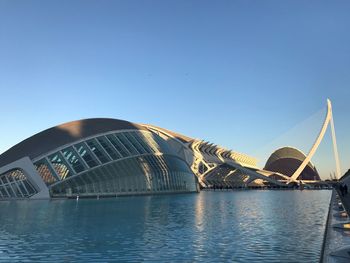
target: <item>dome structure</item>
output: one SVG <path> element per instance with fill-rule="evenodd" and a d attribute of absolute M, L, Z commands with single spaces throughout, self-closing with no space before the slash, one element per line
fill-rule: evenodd
<path fill-rule="evenodd" d="M 264 170 L 276 172 L 291 177 L 305 159 L 306 155 L 299 150 L 295 148 L 291 147 L 282 147 L 271 154 L 265 165 Z M 320 177 L 314 165 L 310 161 L 300 175 L 298 180 L 320 180 Z"/>
<path fill-rule="evenodd" d="M 145 126 L 122 120 L 100 118 L 96 119 L 87 119 L 70 122 L 53 127 L 34 135 L 19 143 L 0 155 L 0 199 L 17 198 L 38 198 L 88 196 L 110 196 L 132 194 L 142 194 L 168 192 L 187 192 L 196 191 L 196 182 L 195 177 L 185 160 L 169 146 L 168 142 Z"/>
<path fill-rule="evenodd" d="M 26 156 L 32 159 L 61 146 L 79 140 L 98 134 L 111 131 L 126 130 L 146 130 L 143 126 L 122 120 L 105 118 L 94 118 L 92 119 L 86 119 L 69 122 L 49 128 L 30 137 L 17 144 L 2 154 L 0 156 L 0 166 L 4 165 Z"/>

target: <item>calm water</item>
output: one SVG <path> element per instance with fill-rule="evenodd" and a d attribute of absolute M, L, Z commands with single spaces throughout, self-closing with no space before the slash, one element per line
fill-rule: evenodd
<path fill-rule="evenodd" d="M 204 192 L 196 194 L 158 196 L 126 197 L 114 199 L 86 200 L 32 201 L 0 202 L 0 261 L 4 262 L 37 261 L 48 261 L 65 262 L 78 261 L 82 262 L 141 261 L 176 262 L 228 261 L 236 262 L 318 262 L 321 248 L 331 191 L 258 191 Z"/>

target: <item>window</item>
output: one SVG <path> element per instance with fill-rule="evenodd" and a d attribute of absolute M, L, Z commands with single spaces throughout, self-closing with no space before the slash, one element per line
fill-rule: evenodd
<path fill-rule="evenodd" d="M 129 155 L 127 152 L 120 143 L 115 137 L 114 135 L 110 134 L 111 135 L 107 135 L 108 140 L 109 140 L 118 152 L 121 157 L 125 157 Z"/>
<path fill-rule="evenodd" d="M 146 151 L 146 152 L 150 153 L 154 153 L 155 151 L 149 146 L 145 137 L 142 132 L 134 132 L 129 135 L 135 136 L 134 137 Z"/>
<path fill-rule="evenodd" d="M 125 137 L 129 140 L 136 149 L 140 155 L 141 154 L 147 153 L 147 149 L 146 151 L 143 146 L 136 140 L 134 136 L 132 136 L 132 133 L 124 133 Z"/>
<path fill-rule="evenodd" d="M 62 156 L 58 151 L 57 153 L 53 154 L 50 157 L 49 155 L 49 160 L 56 172 L 59 176 L 61 180 L 66 179 L 64 178 L 70 177 L 73 173 L 65 162 Z"/>
<path fill-rule="evenodd" d="M 115 160 L 119 158 L 119 155 L 114 151 L 112 146 L 107 139 L 103 136 L 97 138 L 98 142 L 101 144 L 104 149 L 109 155 L 111 158 Z"/>
<path fill-rule="evenodd" d="M 67 149 L 62 150 L 62 152 L 67 161 L 69 162 L 76 173 L 79 173 L 85 170 L 85 169 L 82 163 L 72 147 L 65 148 Z"/>
<path fill-rule="evenodd" d="M 103 149 L 101 149 L 101 148 L 95 140 L 90 140 L 86 142 L 90 149 L 97 157 L 101 162 L 101 163 L 105 163 L 109 161 L 109 160 L 108 156 L 104 154 Z"/>
<path fill-rule="evenodd" d="M 129 153 L 130 151 L 131 155 L 137 155 L 139 154 L 136 150 L 132 145 L 126 138 L 123 134 L 119 133 L 120 134 L 115 134 L 115 135 L 123 145 L 128 151 Z"/>
<path fill-rule="evenodd" d="M 0 196 L 3 198 L 18 198 L 29 197 L 34 194 L 38 192 L 37 191 L 33 186 L 27 179 L 23 172 L 19 169 L 15 169 L 0 175 Z"/>
<path fill-rule="evenodd" d="M 98 165 L 97 161 L 93 158 L 88 149 L 83 142 L 79 144 L 75 145 L 77 151 L 81 158 L 83 158 L 86 163 L 90 168 L 94 167 Z"/>
<path fill-rule="evenodd" d="M 51 185 L 51 184 L 56 182 L 57 180 L 57 179 L 54 174 L 54 173 L 49 166 L 46 160 L 45 159 L 41 159 L 34 164 L 36 168 L 37 171 L 42 178 L 46 185 Z"/>
<path fill-rule="evenodd" d="M 149 132 L 145 132 L 141 134 L 143 135 L 143 136 L 148 145 L 151 147 L 153 152 L 160 152 L 160 148 L 158 144 L 155 141 L 152 134 L 148 133 Z"/>

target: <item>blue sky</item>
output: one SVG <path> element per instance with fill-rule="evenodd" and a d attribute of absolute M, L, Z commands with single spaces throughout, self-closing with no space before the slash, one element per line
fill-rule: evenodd
<path fill-rule="evenodd" d="M 350 82 L 350 1 L 277 0 L 253 1 L 192 1 L 188 0 L 158 1 L 127 0 L 123 1 L 30 1 L 0 0 L 0 89 L 1 93 L 0 136 L 0 153 L 21 140 L 51 126 L 77 119 L 96 117 L 112 117 L 140 123 L 150 123 L 194 137 L 208 140 L 234 150 L 252 155 L 269 145 L 311 116 L 325 108 L 328 96 L 332 101 L 343 172 L 350 167 L 350 124 L 349 120 Z M 281 143 L 287 145 L 300 144 L 306 153 L 322 122 L 321 116 L 313 125 L 301 126 L 293 136 L 285 138 Z M 326 176 L 334 169 L 331 145 L 326 141 L 314 161 Z M 264 163 L 270 152 L 260 152 L 258 158 Z"/>

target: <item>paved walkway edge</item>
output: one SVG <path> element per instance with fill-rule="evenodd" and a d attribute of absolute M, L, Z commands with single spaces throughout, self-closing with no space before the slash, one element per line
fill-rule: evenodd
<path fill-rule="evenodd" d="M 333 201 L 335 198 L 335 192 L 336 191 L 332 190 L 332 194 L 330 200 L 327 217 L 325 230 L 323 240 L 320 257 L 319 263 L 324 263 L 328 262 L 328 257 L 330 252 L 329 249 L 329 244 L 328 244 L 330 240 L 329 231 L 330 233 L 329 228 L 331 227 L 332 207 Z"/>

